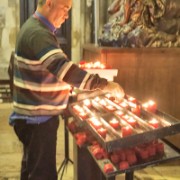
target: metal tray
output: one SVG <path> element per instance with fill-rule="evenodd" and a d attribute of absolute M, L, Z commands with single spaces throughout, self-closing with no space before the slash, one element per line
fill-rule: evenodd
<path fill-rule="evenodd" d="M 180 150 L 175 147 L 171 144 L 169 142 L 165 141 L 162 140 L 162 141 L 164 145 L 164 155 L 157 157 L 156 157 L 153 159 L 146 161 L 148 162 L 143 162 L 130 166 L 128 169 L 124 170 L 119 170 L 116 166 L 112 166 L 114 167 L 114 171 L 110 173 L 106 174 L 103 169 L 105 164 L 111 162 L 109 159 L 96 160 L 96 159 L 91 152 L 90 147 L 88 147 L 88 149 L 94 160 L 98 165 L 105 177 L 113 177 L 119 174 L 126 173 L 130 173 L 136 170 L 138 170 L 146 167 L 152 165 L 158 165 L 158 164 L 167 162 L 180 159 Z"/>
<path fill-rule="evenodd" d="M 84 105 L 84 100 L 77 101 L 70 104 L 68 108 L 71 115 L 83 126 L 89 129 L 94 136 L 101 145 L 109 152 L 113 151 L 120 148 L 130 147 L 150 141 L 156 139 L 163 138 L 163 137 L 179 133 L 180 131 L 180 121 L 173 117 L 157 109 L 155 114 L 141 109 L 141 114 L 140 118 L 127 109 L 121 107 L 112 101 L 107 98 L 107 94 L 101 94 L 97 96 L 89 97 L 88 98 L 91 102 L 91 107 Z M 138 127 L 131 127 L 133 132 L 130 136 L 122 137 L 121 128 L 117 129 L 112 128 L 109 124 L 109 119 L 115 118 L 119 121 L 121 126 L 129 126 L 129 124 L 120 117 L 116 115 L 118 111 L 122 111 L 126 114 L 135 119 L 138 123 Z M 99 134 L 96 130 L 96 128 L 91 125 L 90 120 L 92 117 L 96 117 L 103 127 L 107 129 L 108 133 L 105 139 L 99 135 Z M 155 118 L 161 122 L 159 128 L 154 128 L 146 122 L 151 118 Z M 74 108 L 76 105 L 79 109 L 83 109 L 86 112 L 87 116 L 83 118 L 80 117 L 78 113 Z M 103 106 L 99 101 L 103 99 L 110 105 L 116 109 L 112 111 L 105 109 L 108 107 Z"/>

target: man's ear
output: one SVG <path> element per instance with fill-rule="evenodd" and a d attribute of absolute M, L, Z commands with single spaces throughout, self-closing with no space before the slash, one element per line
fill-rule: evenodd
<path fill-rule="evenodd" d="M 46 0 L 46 3 L 45 3 L 49 8 L 51 6 L 52 2 L 52 0 Z"/>

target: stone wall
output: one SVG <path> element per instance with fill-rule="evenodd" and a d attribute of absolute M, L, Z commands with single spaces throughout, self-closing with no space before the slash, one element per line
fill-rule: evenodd
<path fill-rule="evenodd" d="M 17 33 L 19 29 L 19 5 L 19 0 L 0 0 L 0 65 L 0 79 L 6 79 L 7 77 L 7 69 L 11 54 L 12 51 L 14 51 L 15 44 Z"/>
<path fill-rule="evenodd" d="M 94 43 L 94 29 L 93 10 L 94 12 L 93 4 L 94 0 L 73 0 L 72 15 L 72 61 L 76 63 L 80 63 L 79 62 L 83 57 L 83 45 L 86 44 L 90 43 Z M 99 0 L 99 34 L 102 30 L 102 28 L 105 23 L 108 19 L 107 9 L 110 4 L 111 4 L 113 0 Z"/>

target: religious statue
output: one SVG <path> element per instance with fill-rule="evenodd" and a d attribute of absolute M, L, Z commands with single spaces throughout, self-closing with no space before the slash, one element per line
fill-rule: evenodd
<path fill-rule="evenodd" d="M 130 47 L 180 47 L 180 0 L 114 0 L 112 4 L 108 7 L 108 12 L 110 15 L 109 21 L 104 25 L 102 34 L 99 38 L 99 45 L 104 46 Z"/>

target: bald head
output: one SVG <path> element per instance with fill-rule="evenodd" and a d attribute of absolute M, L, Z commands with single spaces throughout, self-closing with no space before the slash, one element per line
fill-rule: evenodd
<path fill-rule="evenodd" d="M 57 3 L 62 3 L 62 4 L 69 1 L 70 0 L 38 0 L 38 6 L 42 6 L 47 2 L 45 1 L 49 1 Z M 71 0 L 71 1 L 72 1 L 73 0 Z"/>
<path fill-rule="evenodd" d="M 72 5 L 72 0 L 38 0 L 38 2 L 37 11 L 43 15 L 45 17 L 57 28 L 59 28 L 64 21 L 68 18 L 68 13 Z"/>

